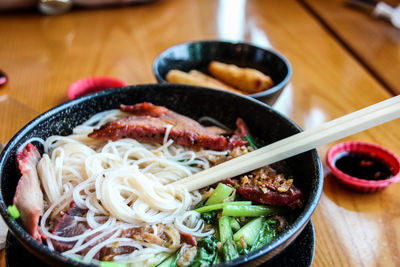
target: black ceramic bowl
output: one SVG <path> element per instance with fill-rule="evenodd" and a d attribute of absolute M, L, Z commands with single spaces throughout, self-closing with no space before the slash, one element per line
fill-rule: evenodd
<path fill-rule="evenodd" d="M 247 43 L 237 43 L 221 41 L 196 41 L 176 45 L 171 47 L 164 51 L 154 60 L 153 69 L 156 78 L 159 83 L 166 83 L 166 75 L 171 69 L 176 69 L 187 72 L 193 69 L 209 74 L 207 70 L 209 63 L 213 60 L 236 65 L 240 67 L 254 68 L 270 76 L 274 83 L 273 87 L 259 93 L 249 95 L 272 106 L 278 98 L 289 81 L 292 74 L 292 69 L 288 60 L 283 56 L 275 51 L 258 47 Z"/>
<path fill-rule="evenodd" d="M 19 173 L 16 163 L 16 150 L 29 138 L 36 137 L 45 138 L 53 134 L 67 135 L 71 133 L 71 129 L 86 120 L 94 114 L 107 109 L 118 108 L 120 104 L 132 104 L 145 101 L 151 102 L 157 105 L 163 105 L 175 111 L 195 119 L 205 116 L 211 116 L 234 129 L 236 117 L 243 118 L 254 136 L 265 144 L 273 142 L 299 132 L 300 128 L 291 121 L 268 106 L 251 98 L 212 89 L 182 85 L 162 84 L 131 86 L 102 92 L 76 99 L 49 110 L 29 123 L 12 138 L 2 152 L 0 160 L 0 184 L 1 188 L 0 201 L 0 212 L 16 239 L 21 243 L 31 252 L 42 260 L 53 265 L 88 266 L 82 263 L 69 259 L 39 243 L 26 233 L 18 223 L 8 215 L 6 207 L 11 204 L 19 177 Z M 316 149 L 285 160 L 283 163 L 295 178 L 295 185 L 302 190 L 305 198 L 304 207 L 298 213 L 293 223 L 276 240 L 259 250 L 228 263 L 221 264 L 221 266 L 233 266 L 260 259 L 267 260 L 280 252 L 297 237 L 306 225 L 318 203 L 322 190 L 323 180 L 321 163 Z"/>

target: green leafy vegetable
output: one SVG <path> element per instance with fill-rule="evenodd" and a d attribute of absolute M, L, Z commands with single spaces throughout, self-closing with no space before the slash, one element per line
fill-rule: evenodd
<path fill-rule="evenodd" d="M 196 255 L 194 259 L 190 265 L 192 267 L 208 266 L 212 264 L 217 256 L 217 242 L 216 238 L 212 235 L 204 238 L 197 242 L 197 251 Z"/>
<path fill-rule="evenodd" d="M 262 227 L 264 222 L 264 218 L 260 217 L 254 219 L 246 224 L 238 231 L 233 235 L 233 238 L 237 245 L 239 249 L 243 248 L 242 244 L 242 240 L 249 246 L 253 245 Z"/>
<path fill-rule="evenodd" d="M 180 254 L 178 250 L 175 255 L 174 255 L 170 264 L 169 267 L 176 267 L 177 265 L 177 263 L 179 259 L 180 255 Z"/>
<path fill-rule="evenodd" d="M 217 220 L 218 210 L 212 210 L 212 211 L 201 213 L 201 216 L 204 221 L 209 224 L 216 224 L 217 222 Z"/>
<path fill-rule="evenodd" d="M 220 258 L 218 253 L 216 253 L 216 255 L 212 263 L 212 265 L 216 265 L 216 264 L 220 263 Z"/>
<path fill-rule="evenodd" d="M 260 248 L 273 241 L 277 236 L 279 232 L 278 228 L 279 226 L 279 222 L 275 220 L 271 219 L 265 221 L 261 229 L 261 231 L 259 231 L 258 235 L 252 246 L 250 250 L 250 252 Z"/>

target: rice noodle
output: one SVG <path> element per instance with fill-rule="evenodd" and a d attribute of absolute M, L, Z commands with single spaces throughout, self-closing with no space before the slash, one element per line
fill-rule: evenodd
<path fill-rule="evenodd" d="M 175 219 L 174 224 L 179 231 L 187 233 L 194 235 L 192 236 L 201 237 L 202 237 L 210 235 L 214 233 L 214 229 L 210 229 L 210 230 L 204 232 L 204 225 L 205 227 L 204 221 L 200 219 L 200 215 L 198 212 L 194 211 L 189 211 L 179 216 Z"/>
<path fill-rule="evenodd" d="M 76 256 L 87 262 L 97 262 L 93 259 L 101 249 L 112 244 L 135 248 L 132 253 L 115 256 L 114 260 L 136 264 L 154 260 L 156 254 L 175 251 L 180 243 L 178 231 L 188 233 L 198 237 L 210 235 L 215 231 L 205 229 L 205 223 L 197 212 L 189 211 L 203 198 L 198 191 L 188 192 L 184 187 L 171 187 L 168 183 L 182 179 L 211 166 L 207 158 L 227 155 L 225 151 L 199 150 L 195 151 L 173 143 L 168 137 L 172 125 L 165 125 L 166 131 L 163 144 L 151 143 L 140 143 L 132 139 L 122 139 L 114 142 L 89 138 L 88 134 L 101 125 L 109 121 L 127 116 L 125 112 L 114 110 L 98 113 L 74 129 L 70 136 L 52 136 L 43 141 L 32 139 L 43 144 L 45 153 L 37 167 L 45 198 L 49 206 L 41 219 L 40 226 L 50 248 L 54 249 L 54 242 L 75 242 L 73 248 L 64 252 L 65 255 Z M 78 208 L 88 210 L 83 217 L 75 216 L 75 221 L 87 224 L 89 229 L 83 233 L 73 236 L 59 236 L 50 232 L 55 221 L 59 220 L 61 211 L 65 212 L 73 201 Z M 170 248 L 122 236 L 123 230 L 146 226 L 149 226 L 155 236 L 162 234 L 156 225 L 161 224 L 170 226 L 164 228 L 164 236 L 169 239 Z M 79 255 L 83 250 L 88 251 L 83 255 Z"/>

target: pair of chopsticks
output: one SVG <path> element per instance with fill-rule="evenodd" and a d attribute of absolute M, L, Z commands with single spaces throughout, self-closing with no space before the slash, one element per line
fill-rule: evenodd
<path fill-rule="evenodd" d="M 400 95 L 399 95 L 357 111 L 325 123 L 317 127 L 291 136 L 256 150 L 213 167 L 181 180 L 171 183 L 171 185 L 180 185 L 184 186 L 190 191 L 202 188 L 213 184 L 226 178 L 238 176 L 239 175 L 290 157 L 310 150 L 345 137 L 365 130 L 398 118 L 400 117 Z"/>

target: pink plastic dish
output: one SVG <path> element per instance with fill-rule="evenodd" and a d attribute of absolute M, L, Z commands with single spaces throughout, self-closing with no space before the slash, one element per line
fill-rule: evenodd
<path fill-rule="evenodd" d="M 127 86 L 126 82 L 115 78 L 109 77 L 87 77 L 89 78 L 84 78 L 77 81 L 70 85 L 68 89 L 67 94 L 69 99 L 74 99 L 78 97 L 113 88 Z"/>
<path fill-rule="evenodd" d="M 330 148 L 327 153 L 326 158 L 327 163 L 331 171 L 338 180 L 347 187 L 360 192 L 376 192 L 381 190 L 396 182 L 400 181 L 400 158 L 392 152 L 381 146 L 374 144 L 363 142 L 352 141 L 340 143 Z M 360 153 L 374 158 L 386 164 L 392 170 L 393 174 L 390 178 L 382 180 L 369 180 L 357 178 L 349 175 L 343 172 L 336 167 L 336 161 L 345 153 Z"/>

